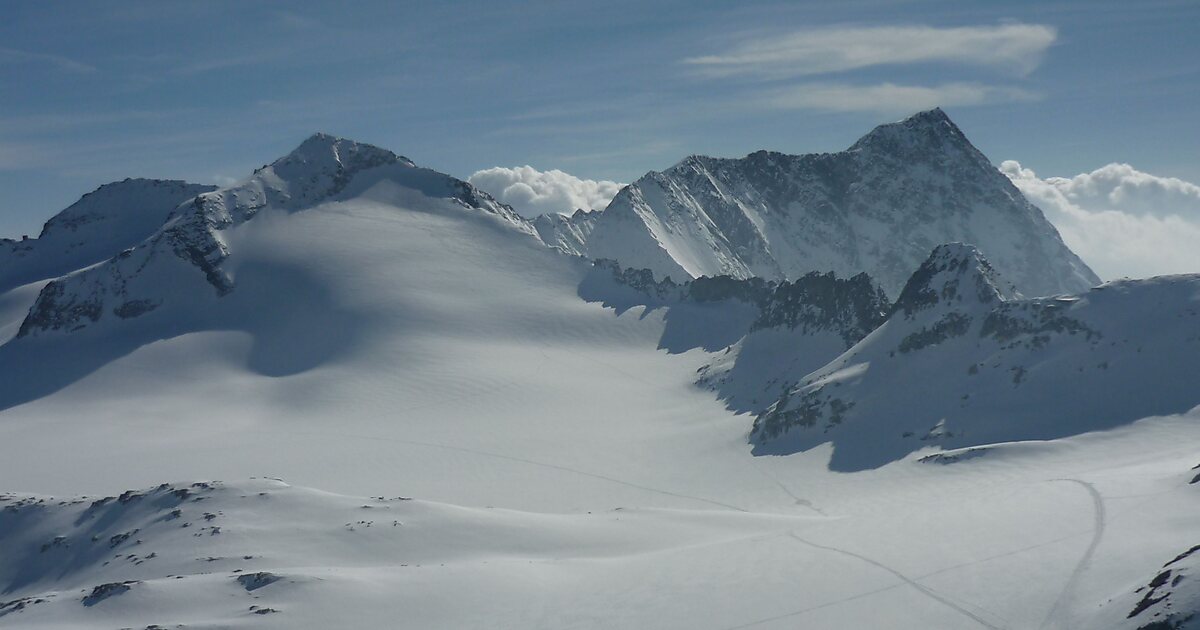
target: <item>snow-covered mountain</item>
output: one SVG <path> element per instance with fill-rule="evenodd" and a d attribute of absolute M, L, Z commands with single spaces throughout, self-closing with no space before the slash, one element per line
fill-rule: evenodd
<path fill-rule="evenodd" d="M 1200 409 L 1185 411 L 1195 372 L 1195 279 L 1182 277 L 1110 284 L 1074 298 L 1022 299 L 967 246 L 943 247 L 892 307 L 869 276 L 822 272 L 787 279 L 716 277 L 680 282 L 563 252 L 563 243 L 467 184 L 375 147 L 319 134 L 235 187 L 201 194 L 179 205 L 161 229 L 116 256 L 52 281 L 35 296 L 29 285 L 0 294 L 0 329 L 24 332 L 0 345 L 0 628 L 656 627 L 673 628 L 1133 628 L 1195 611 L 1191 557 L 1163 566 L 1192 547 L 1200 503 L 1194 500 Z M 795 425 L 761 442 L 748 414 L 856 352 L 839 375 L 863 374 L 862 384 L 827 389 L 863 401 L 849 412 L 883 409 L 871 392 L 898 389 L 890 415 L 851 415 L 827 434 Z M 952 414 L 925 442 L 902 436 L 900 426 L 937 426 L 926 414 L 978 398 L 978 419 Z M 1149 590 L 1154 603 L 1128 618 Z"/>
<path fill-rule="evenodd" d="M 1048 440 L 1112 427 L 1149 416 L 1183 412 L 1200 403 L 1200 332 L 1200 274 L 1107 283 L 1080 295 L 1021 299 L 972 245 L 950 244 L 937 247 L 905 286 L 885 323 L 837 359 L 808 375 L 756 420 L 753 435 L 758 453 L 790 453 L 831 441 L 835 448 L 831 466 L 849 471 L 878 466 L 933 444 L 951 449 L 1022 440 Z"/>
<path fill-rule="evenodd" d="M 651 172 L 622 190 L 601 214 L 550 219 L 560 235 L 543 239 L 568 244 L 567 249 L 592 257 L 616 260 L 626 267 L 645 268 L 680 281 L 701 275 L 793 279 L 813 271 L 832 271 L 845 278 L 865 271 L 894 297 L 931 249 L 942 242 L 972 242 L 1027 295 L 1046 295 L 1078 292 L 1100 283 L 1094 273 L 1064 245 L 1055 228 L 967 139 L 959 128 L 938 108 L 874 129 L 843 153 L 794 155 L 760 151 L 738 160 L 693 156 L 662 172 Z"/>
<path fill-rule="evenodd" d="M 578 208 L 574 213 L 568 215 L 553 213 L 539 215 L 533 220 L 533 224 L 539 236 L 547 245 L 558 248 L 566 253 L 582 256 L 586 253 L 586 242 L 592 231 L 599 213 Z"/>
<path fill-rule="evenodd" d="M 76 330 L 107 318 L 128 319 L 146 314 L 170 301 L 187 302 L 222 296 L 235 288 L 234 274 L 223 265 L 232 252 L 224 234 L 263 211 L 294 212 L 322 203 L 360 196 L 369 198 L 419 195 L 490 215 L 513 228 L 532 234 L 533 230 L 509 208 L 465 182 L 414 165 L 410 160 L 379 148 L 317 133 L 299 146 L 295 151 L 256 171 L 247 181 L 231 188 L 196 195 L 174 213 L 169 223 L 145 242 L 92 269 L 51 282 L 42 291 L 19 330 L 18 337 L 58 330 Z M 202 290 L 201 280 L 209 285 Z"/>
<path fill-rule="evenodd" d="M 157 231 L 177 205 L 201 193 L 212 191 L 217 187 L 170 180 L 128 179 L 101 186 L 47 221 L 38 237 L 20 240 L 0 239 L 0 293 L 25 284 L 60 276 L 104 260 L 138 243 Z"/>

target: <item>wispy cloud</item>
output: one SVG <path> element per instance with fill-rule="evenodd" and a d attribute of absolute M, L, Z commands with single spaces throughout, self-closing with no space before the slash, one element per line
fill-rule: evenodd
<path fill-rule="evenodd" d="M 51 153 L 41 146 L 32 144 L 11 142 L 0 139 L 0 172 L 22 170 L 44 166 L 50 157 Z"/>
<path fill-rule="evenodd" d="M 0 47 L 0 65 L 11 64 L 23 64 L 32 63 L 49 65 L 64 71 L 79 73 L 89 73 L 97 71 L 96 67 L 64 56 L 52 54 L 27 51 L 4 47 Z"/>
<path fill-rule="evenodd" d="M 169 74 L 183 76 L 192 75 L 215 71 L 223 71 L 236 68 L 265 65 L 270 62 L 287 57 L 289 51 L 281 49 L 272 51 L 261 51 L 248 54 L 213 58 L 194 61 L 177 66 L 169 70 Z"/>
<path fill-rule="evenodd" d="M 0 133 L 23 136 L 51 132 L 60 132 L 82 128 L 104 128 L 114 124 L 134 122 L 143 124 L 156 121 L 167 121 L 195 114 L 198 108 L 153 111 L 147 110 L 96 111 L 90 109 L 68 113 L 42 113 L 14 116 L 6 116 L 0 119 Z"/>
<path fill-rule="evenodd" d="M 950 83 L 934 86 L 902 85 L 887 83 L 872 85 L 859 85 L 836 83 L 811 83 L 762 92 L 757 101 L 768 107 L 780 109 L 806 109 L 832 111 L 899 113 L 928 109 L 938 106 L 968 106 L 999 102 L 1015 102 L 1036 100 L 1038 95 L 1018 88 L 993 86 L 971 83 Z"/>
<path fill-rule="evenodd" d="M 785 34 L 747 39 L 723 53 L 685 59 L 684 63 L 695 66 L 708 76 L 753 75 L 769 78 L 781 78 L 841 72 L 874 66 L 922 63 L 950 63 L 989 67 L 1025 76 L 1040 64 L 1045 51 L 1057 38 L 1057 29 L 1047 25 L 1014 23 L 991 26 L 974 26 L 943 28 L 924 26 L 847 27 L 797 31 Z"/>

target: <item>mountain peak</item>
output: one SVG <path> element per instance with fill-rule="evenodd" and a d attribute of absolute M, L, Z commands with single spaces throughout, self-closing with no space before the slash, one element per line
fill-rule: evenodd
<path fill-rule="evenodd" d="M 893 313 L 900 312 L 910 318 L 917 313 L 941 305 L 947 305 L 957 308 L 979 305 L 990 308 L 998 303 L 1022 297 L 1009 283 L 1003 281 L 995 270 L 974 245 L 956 242 L 938 245 L 912 276 L 902 291 L 893 308 Z"/>
<path fill-rule="evenodd" d="M 350 202 L 371 192 L 372 203 L 387 203 L 403 210 L 412 207 L 440 212 L 494 215 L 503 224 L 522 234 L 534 235 L 533 227 L 507 207 L 468 183 L 415 165 L 409 160 L 382 148 L 317 132 L 290 153 L 261 168 L 250 177 L 231 187 L 190 195 L 190 201 L 169 206 L 172 220 L 155 224 L 146 238 L 126 245 L 119 255 L 97 265 L 45 285 L 18 331 L 17 337 L 57 330 L 74 331 L 111 316 L 121 320 L 139 316 L 170 302 L 181 303 L 193 297 L 166 290 L 154 279 L 166 274 L 178 279 L 198 271 L 220 298 L 236 288 L 235 274 L 224 264 L 236 249 L 223 232 L 252 219 L 265 209 L 292 213 L 328 203 Z M 182 272 L 161 260 L 183 260 Z"/>
<path fill-rule="evenodd" d="M 937 124 L 946 123 L 953 124 L 948 115 L 939 106 L 932 109 L 918 112 L 910 116 L 905 122 L 909 121 L 916 122 Z"/>
<path fill-rule="evenodd" d="M 932 133 L 966 140 L 965 136 L 958 127 L 939 106 L 932 109 L 918 112 L 898 122 L 882 125 L 883 128 L 899 128 L 911 132 L 921 132 Z"/>
<path fill-rule="evenodd" d="M 861 151 L 880 150 L 906 156 L 918 153 L 928 155 L 966 153 L 990 165 L 985 158 L 970 142 L 959 128 L 941 108 L 919 112 L 897 122 L 880 125 L 864 136 L 851 147 L 849 151 Z"/>
<path fill-rule="evenodd" d="M 337 170 L 350 173 L 385 164 L 404 163 L 410 166 L 414 165 L 411 161 L 386 149 L 321 132 L 317 132 L 307 138 L 294 150 L 270 165 L 278 172 L 281 168 L 301 166 L 315 167 L 318 171 Z"/>
<path fill-rule="evenodd" d="M 321 131 L 317 131 L 307 138 L 302 144 L 314 143 L 331 144 L 342 141 L 346 141 L 346 139 Z"/>

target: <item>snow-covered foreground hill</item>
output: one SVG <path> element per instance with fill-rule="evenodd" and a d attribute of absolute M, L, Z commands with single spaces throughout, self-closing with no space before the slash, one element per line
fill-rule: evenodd
<path fill-rule="evenodd" d="M 518 511 L 484 505 L 459 506 L 408 497 L 424 473 L 379 472 L 373 497 L 337 495 L 266 480 L 161 484 L 105 497 L 0 497 L 0 627 L 327 628 L 331 627 L 578 628 L 1131 628 L 1197 609 L 1193 557 L 1165 566 L 1193 546 L 1199 486 L 1188 484 L 1196 451 L 1179 443 L 1197 438 L 1193 416 L 1158 419 L 1130 429 L 1054 443 L 1005 445 L 991 458 L 943 465 L 910 462 L 873 473 L 830 475 L 816 466 L 762 467 L 759 484 L 771 487 L 773 475 L 811 499 L 801 503 L 778 488 L 780 499 L 745 511 L 736 507 L 661 508 L 653 490 L 628 502 L 576 497 L 581 507 L 553 513 Z M 563 497 L 557 486 L 572 474 L 525 485 L 525 492 Z"/>
<path fill-rule="evenodd" d="M 1170 611 L 1196 611 L 1192 556 L 1163 567 L 1196 544 L 1200 411 L 1125 421 L 1102 432 L 992 446 L 985 457 L 939 451 L 936 443 L 855 474 L 830 470 L 830 443 L 785 456 L 754 456 L 750 420 L 695 383 L 705 370 L 723 370 L 724 333 L 754 320 L 736 309 L 640 303 L 596 281 L 592 263 L 547 248 L 531 225 L 467 185 L 371 147 L 319 136 L 234 189 L 208 194 L 133 251 L 69 278 L 4 294 L 1 327 L 24 332 L 0 348 L 0 482 L 0 601 L 0 627 L 89 628 L 363 627 L 714 628 L 1136 628 Z M 812 353 L 845 349 L 840 336 L 812 346 Z M 757 343 L 796 342 L 795 328 Z M 1161 598 L 1128 619 L 1147 592 Z"/>

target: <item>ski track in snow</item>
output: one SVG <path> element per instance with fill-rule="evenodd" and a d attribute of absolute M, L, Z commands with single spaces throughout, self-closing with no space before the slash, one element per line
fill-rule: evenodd
<path fill-rule="evenodd" d="M 405 439 L 342 433 L 336 436 L 374 441 L 384 441 L 461 452 L 557 470 L 606 481 L 641 490 L 668 496 L 696 501 L 749 514 L 750 510 L 734 505 L 710 499 L 675 492 L 634 483 L 608 476 L 554 464 L 464 447 Z M 321 437 L 331 435 L 317 432 L 295 432 L 295 434 Z"/>
<path fill-rule="evenodd" d="M 752 458 L 749 463 L 756 471 L 774 483 L 782 491 L 794 500 L 795 504 L 808 509 L 824 517 L 828 517 L 828 514 L 816 506 L 810 501 L 799 496 L 786 486 L 779 478 L 758 466 Z"/>
<path fill-rule="evenodd" d="M 926 596 L 970 618 L 986 628 L 997 630 L 1002 630 L 1003 626 L 995 625 L 959 604 L 929 588 L 900 572 L 886 565 L 866 556 L 840 548 L 823 545 L 806 540 L 794 532 L 788 533 L 790 537 L 806 545 L 816 548 L 852 557 L 877 567 L 893 575 Z"/>
<path fill-rule="evenodd" d="M 814 543 L 799 536 L 794 530 L 786 534 L 799 542 L 808 546 L 852 557 L 884 570 L 901 580 L 900 584 L 895 584 L 855 594 L 847 597 L 767 618 L 761 619 L 744 624 L 727 628 L 724 630 L 740 630 L 778 621 L 896 589 L 905 585 L 911 586 L 923 595 L 968 617 L 984 627 L 994 630 L 1005 630 L 1005 626 L 995 625 L 959 604 L 916 581 L 951 570 L 992 559 L 986 558 L 975 562 L 949 567 L 914 578 L 909 577 L 890 567 L 868 557 L 843 549 Z M 1008 555 L 1028 550 L 1020 549 L 1002 555 Z M 976 607 L 995 616 L 995 613 Z"/>
<path fill-rule="evenodd" d="M 805 614 L 811 612 L 853 601 L 898 588 L 901 585 L 890 585 L 850 596 L 840 599 L 768 618 L 758 620 L 745 624 L 723 629 L 726 630 L 740 630 L 757 626 Z"/>
<path fill-rule="evenodd" d="M 1102 539 L 1106 528 L 1106 513 L 1104 501 L 1102 496 L 1091 483 L 1077 479 L 1055 479 L 1054 481 L 1063 481 L 1077 484 L 1083 487 L 1088 493 L 1093 503 L 1093 511 L 1094 521 L 1091 540 L 1088 547 L 1077 563 L 1065 585 L 1038 629 L 1048 628 L 1055 618 L 1065 616 L 1067 608 L 1066 604 L 1076 589 L 1083 575 L 1089 566 Z M 1063 618 L 1057 625 L 1061 627 L 1069 627 Z"/>

